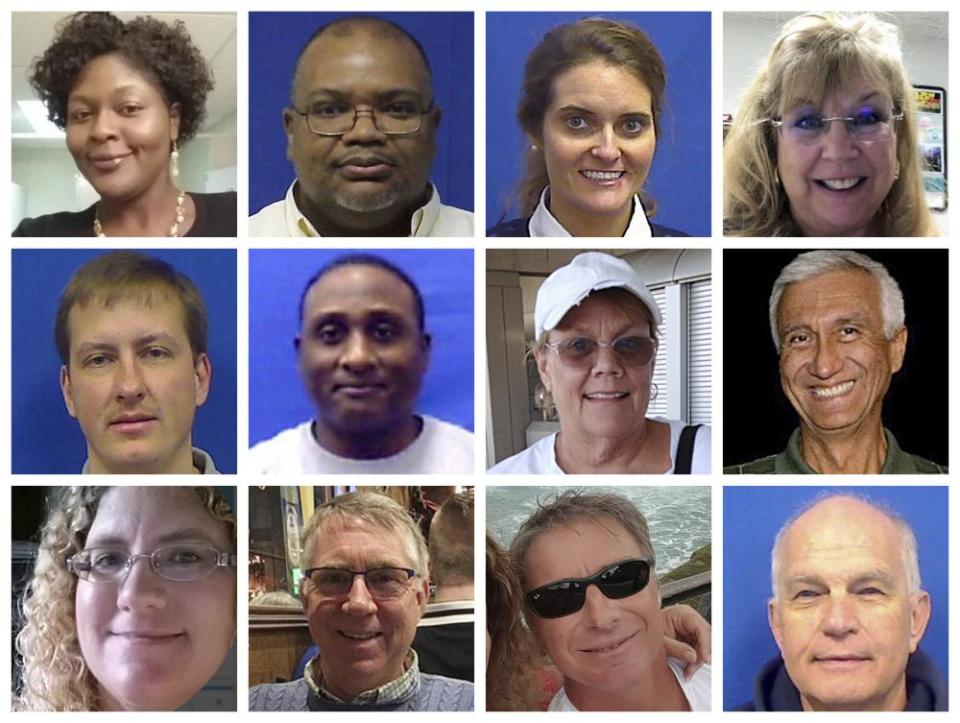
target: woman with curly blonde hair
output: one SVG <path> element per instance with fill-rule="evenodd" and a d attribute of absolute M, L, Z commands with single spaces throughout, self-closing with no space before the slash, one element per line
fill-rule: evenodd
<path fill-rule="evenodd" d="M 921 175 L 914 93 L 904 69 L 899 28 L 868 13 L 824 13 L 807 13 L 785 23 L 765 63 L 746 90 L 724 145 L 724 234 L 734 236 L 935 236 L 938 230 L 926 205 Z"/>
<path fill-rule="evenodd" d="M 32 575 L 21 601 L 23 627 L 16 639 L 22 681 L 13 707 L 26 711 L 173 710 L 184 704 L 208 682 L 222 663 L 232 645 L 236 626 L 236 519 L 227 501 L 215 487 L 78 487 L 61 488 L 51 501 Z"/>

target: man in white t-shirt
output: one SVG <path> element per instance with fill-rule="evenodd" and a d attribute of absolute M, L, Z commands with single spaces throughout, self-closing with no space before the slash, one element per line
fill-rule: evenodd
<path fill-rule="evenodd" d="M 609 711 L 614 710 L 710 711 L 711 668 L 705 664 L 687 679 L 682 661 L 668 656 L 664 637 L 665 625 L 655 568 L 655 556 L 645 519 L 630 500 L 616 494 L 568 490 L 540 507 L 520 528 L 511 545 L 511 552 L 520 563 L 525 596 L 525 615 L 530 627 L 563 677 L 563 686 L 551 701 L 549 710 Z"/>
<path fill-rule="evenodd" d="M 414 411 L 428 363 L 431 339 L 425 328 L 423 299 L 416 285 L 404 271 L 382 258 L 367 254 L 353 254 L 339 257 L 319 271 L 307 284 L 300 303 L 301 330 L 295 341 L 301 378 L 317 409 L 316 417 L 255 446 L 250 453 L 254 471 L 263 474 L 330 473 L 468 473 L 473 471 L 473 435 L 465 429 Z"/>

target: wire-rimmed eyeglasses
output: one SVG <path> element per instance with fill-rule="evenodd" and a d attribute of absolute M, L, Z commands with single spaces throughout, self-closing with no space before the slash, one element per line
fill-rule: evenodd
<path fill-rule="evenodd" d="M 779 129 L 788 139 L 804 145 L 812 145 L 820 143 L 828 134 L 832 123 L 839 121 L 843 122 L 851 138 L 858 143 L 881 143 L 890 141 L 894 137 L 895 123 L 904 119 L 904 114 L 896 109 L 883 110 L 870 106 L 865 106 L 857 111 L 854 115 L 844 116 L 824 117 L 808 108 L 794 109 L 778 119 L 767 119 L 759 122 L 766 122 Z"/>
<path fill-rule="evenodd" d="M 316 567 L 304 570 L 303 581 L 309 581 L 318 594 L 325 598 L 344 598 L 348 596 L 356 576 L 363 576 L 367 590 L 375 600 L 387 600 L 399 597 L 409 590 L 409 581 L 417 575 L 416 571 L 408 568 L 390 567 L 381 567 L 359 571 L 333 567 Z"/>
<path fill-rule="evenodd" d="M 595 365 L 601 347 L 611 348 L 617 358 L 624 366 L 641 367 L 650 363 L 656 352 L 656 343 L 653 338 L 642 336 L 623 336 L 611 342 L 603 342 L 586 337 L 572 337 L 543 344 L 554 351 L 565 365 L 574 368 L 587 368 Z"/>
<path fill-rule="evenodd" d="M 318 102 L 311 104 L 305 111 L 293 107 L 294 111 L 305 118 L 309 130 L 316 135 L 327 136 L 341 136 L 353 130 L 361 114 L 370 115 L 375 127 L 382 133 L 389 135 L 407 135 L 416 133 L 421 129 L 424 116 L 433 111 L 432 105 L 423 111 L 418 104 L 408 101 L 391 101 L 375 107 L 357 107 L 343 102 Z"/>
<path fill-rule="evenodd" d="M 150 553 L 132 555 L 123 550 L 93 547 L 79 552 L 66 559 L 67 570 L 82 580 L 98 584 L 118 582 L 125 578 L 138 559 L 148 559 L 152 572 L 167 580 L 180 582 L 197 580 L 207 576 L 219 567 L 236 567 L 237 559 L 235 554 L 218 550 L 211 545 L 200 543 L 177 543 L 158 547 Z"/>

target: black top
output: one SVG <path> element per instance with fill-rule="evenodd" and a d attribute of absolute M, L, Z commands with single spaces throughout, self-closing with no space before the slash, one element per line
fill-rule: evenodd
<path fill-rule="evenodd" d="M 907 701 L 905 711 L 946 711 L 948 700 L 947 685 L 931 657 L 918 648 L 908 659 L 905 671 Z M 754 700 L 740 706 L 735 710 L 748 711 L 803 711 L 799 692 L 790 678 L 782 658 L 778 657 L 764 664 L 754 682 Z"/>
<path fill-rule="evenodd" d="M 507 221 L 500 222 L 495 226 L 487 230 L 486 236 L 491 237 L 529 237 L 529 219 L 518 218 Z M 656 224 L 650 223 L 651 232 L 653 237 L 686 237 L 690 235 L 681 231 Z"/>
<path fill-rule="evenodd" d="M 184 236 L 191 237 L 237 237 L 237 195 L 234 191 L 210 194 L 189 193 L 196 207 L 196 217 L 193 224 Z M 94 237 L 93 226 L 96 204 L 80 212 L 60 212 L 22 220 L 11 235 L 15 237 Z"/>

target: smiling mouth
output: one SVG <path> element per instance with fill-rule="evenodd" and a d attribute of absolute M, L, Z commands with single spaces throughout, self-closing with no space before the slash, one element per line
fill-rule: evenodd
<path fill-rule="evenodd" d="M 617 181 L 621 178 L 626 175 L 626 171 L 608 171 L 586 170 L 579 171 L 580 175 L 592 181 L 609 184 Z"/>
<path fill-rule="evenodd" d="M 592 653 L 606 653 L 615 651 L 624 646 L 624 644 L 633 639 L 638 634 L 635 633 L 611 645 L 603 647 L 586 649 L 582 649 L 581 652 Z"/>
<path fill-rule="evenodd" d="M 596 401 L 604 401 L 625 399 L 629 396 L 629 392 L 596 392 L 592 393 L 584 394 L 585 399 Z"/>
<path fill-rule="evenodd" d="M 848 177 L 850 178 L 826 179 L 816 179 L 815 183 L 821 187 L 831 191 L 847 191 L 859 186 L 862 182 L 866 180 L 866 177 Z"/>
<path fill-rule="evenodd" d="M 365 641 L 372 640 L 382 635 L 380 632 L 366 633 L 352 633 L 342 630 L 338 632 L 341 636 L 354 641 Z"/>
<path fill-rule="evenodd" d="M 809 388 L 812 396 L 816 399 L 824 400 L 836 398 L 848 394 L 853 388 L 856 380 L 851 380 L 830 386 L 814 386 Z"/>
<path fill-rule="evenodd" d="M 98 156 L 89 158 L 89 162 L 98 170 L 106 172 L 112 171 L 118 168 L 131 154 L 127 154 L 108 156 Z"/>

